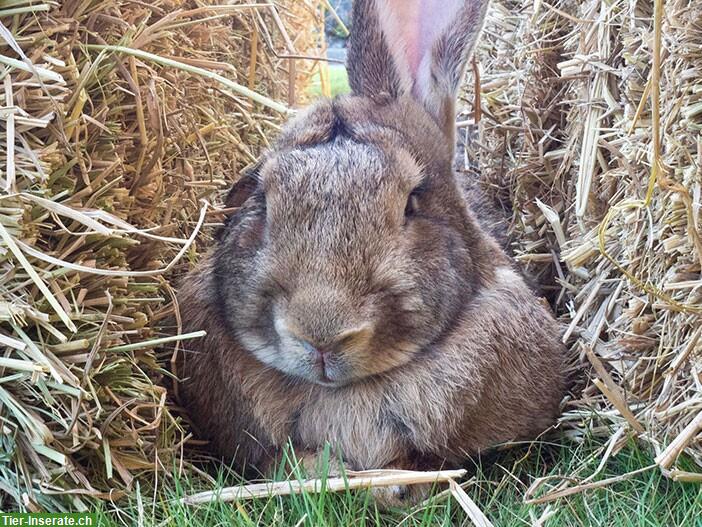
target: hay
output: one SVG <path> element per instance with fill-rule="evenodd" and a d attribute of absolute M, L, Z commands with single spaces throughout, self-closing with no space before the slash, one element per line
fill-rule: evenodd
<path fill-rule="evenodd" d="M 482 183 L 494 195 L 513 204 L 512 232 L 519 259 L 541 280 L 566 326 L 564 337 L 579 358 L 578 370 L 592 371 L 581 393 L 567 404 L 562 424 L 575 439 L 586 433 L 608 438 L 605 460 L 634 437 L 653 448 L 659 469 L 674 479 L 702 481 L 702 279 L 701 207 L 702 167 L 702 6 L 690 0 L 663 1 L 494 1 L 492 6 L 477 60 L 482 88 L 480 113 L 473 108 L 475 93 L 468 87 L 463 125 L 478 137 L 465 148 L 469 167 L 480 166 Z M 681 451 L 695 462 L 682 468 L 677 463 Z"/>
<path fill-rule="evenodd" d="M 165 343 L 180 345 L 196 334 L 166 337 L 158 328 L 175 314 L 173 285 L 209 243 L 211 226 L 223 218 L 215 207 L 218 194 L 255 158 L 284 119 L 287 108 L 304 101 L 303 87 L 318 62 L 287 57 L 316 56 L 322 23 L 322 3 L 315 0 L 252 4 L 240 1 L 204 6 L 194 0 L 129 1 L 125 0 L 56 1 L 13 0 L 0 7 L 0 83 L 3 87 L 0 136 L 0 398 L 0 510 L 18 506 L 27 510 L 86 509 L 86 498 L 116 498 L 132 488 L 135 478 L 161 472 L 168 478 L 188 436 L 166 405 L 166 390 L 160 383 L 172 353 L 160 351 Z"/>

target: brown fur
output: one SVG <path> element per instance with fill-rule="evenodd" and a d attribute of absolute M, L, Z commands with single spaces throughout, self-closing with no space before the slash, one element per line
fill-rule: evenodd
<path fill-rule="evenodd" d="M 300 453 L 317 452 L 327 441 L 340 450 L 351 469 L 423 465 L 432 461 L 459 464 L 469 456 L 503 441 L 533 438 L 553 422 L 564 388 L 563 351 L 554 317 L 513 269 L 513 262 L 474 216 L 462 185 L 451 169 L 452 149 L 440 124 L 417 99 L 401 92 L 372 97 L 360 95 L 322 101 L 289 124 L 272 150 L 245 182 L 248 199 L 235 189 L 231 198 L 243 206 L 229 221 L 217 246 L 186 279 L 179 296 L 185 331 L 204 329 L 209 333 L 186 354 L 184 401 L 201 433 L 212 441 L 213 450 L 240 464 L 265 469 L 289 439 Z M 329 352 L 323 369 L 313 361 L 302 341 Z M 405 216 L 409 194 L 417 210 Z"/>

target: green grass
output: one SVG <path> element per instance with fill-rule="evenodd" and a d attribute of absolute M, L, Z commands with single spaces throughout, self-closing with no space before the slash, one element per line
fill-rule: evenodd
<path fill-rule="evenodd" d="M 588 491 L 543 505 L 527 505 L 522 501 L 525 491 L 536 477 L 569 475 L 582 466 L 581 478 L 589 476 L 597 467 L 602 445 L 591 439 L 579 444 L 563 439 L 562 444 L 540 443 L 497 454 L 487 463 L 472 467 L 472 482 L 464 488 L 495 526 L 527 526 L 545 513 L 552 514 L 543 525 L 547 527 L 573 526 L 702 527 L 702 486 L 667 481 L 656 468 L 606 487 Z M 175 503 L 178 497 L 201 490 L 210 490 L 201 477 L 194 480 L 184 476 L 163 482 L 157 492 L 143 492 L 138 500 L 135 494 L 128 502 L 104 506 L 99 513 L 101 525 L 112 526 L 214 527 L 219 526 L 324 526 L 335 527 L 383 525 L 428 526 L 472 525 L 454 499 L 444 496 L 427 505 L 410 510 L 378 511 L 366 491 L 312 494 L 245 501 L 238 504 L 216 503 L 198 507 L 186 507 Z M 624 474 L 652 464 L 652 457 L 632 444 L 610 459 L 603 470 L 593 481 Z M 239 480 L 227 470 L 218 469 L 217 486 L 238 484 Z"/>
<path fill-rule="evenodd" d="M 331 97 L 347 93 L 350 91 L 347 72 L 345 66 L 338 64 L 330 64 L 328 68 L 329 76 L 329 81 L 331 88 Z M 322 91 L 319 71 L 311 78 L 307 90 L 309 96 L 318 97 L 322 96 Z"/>

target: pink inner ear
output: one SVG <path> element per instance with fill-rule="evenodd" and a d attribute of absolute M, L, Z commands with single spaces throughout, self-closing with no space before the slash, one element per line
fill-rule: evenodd
<path fill-rule="evenodd" d="M 457 16 L 466 0 L 380 0 L 378 4 L 380 23 L 394 59 L 400 67 L 406 65 L 413 85 L 418 79 L 428 77 L 420 73 L 420 67 L 430 68 L 429 61 L 424 58 L 431 54 L 434 45 L 440 39 Z"/>
<path fill-rule="evenodd" d="M 385 31 L 389 41 L 388 43 L 394 55 L 402 54 L 407 62 L 412 78 L 416 77 L 416 73 L 421 59 L 420 43 L 421 35 L 421 19 L 420 15 L 422 0 L 387 0 L 388 10 L 381 19 L 381 25 L 385 29 L 389 29 L 392 25 L 396 31 Z M 393 17 L 389 21 L 387 17 Z"/>

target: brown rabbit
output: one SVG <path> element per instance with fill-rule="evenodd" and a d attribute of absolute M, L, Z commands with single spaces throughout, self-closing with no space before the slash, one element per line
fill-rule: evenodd
<path fill-rule="evenodd" d="M 289 441 L 301 456 L 313 456 L 329 441 L 352 469 L 436 467 L 461 464 L 469 456 L 503 441 L 533 438 L 554 422 L 564 390 L 564 352 L 552 312 L 531 292 L 504 251 L 474 215 L 466 196 L 474 196 L 452 171 L 455 99 L 467 58 L 481 28 L 488 2 L 483 0 L 355 0 L 348 72 L 353 95 L 320 101 L 286 127 L 274 148 L 230 191 L 228 206 L 241 207 L 229 220 L 215 249 L 186 279 L 179 296 L 185 331 L 207 329 L 207 336 L 194 343 L 185 358 L 183 397 L 194 422 L 218 454 L 263 471 Z"/>

